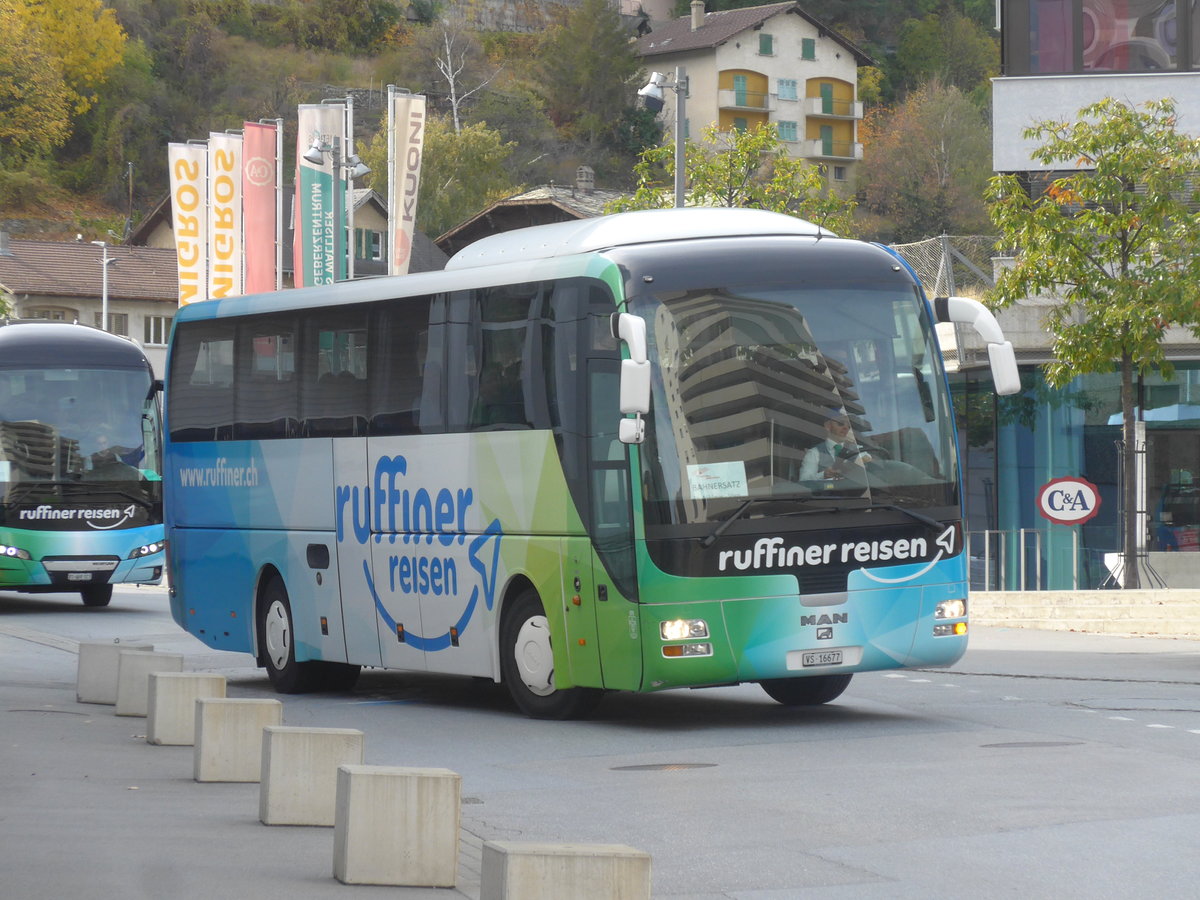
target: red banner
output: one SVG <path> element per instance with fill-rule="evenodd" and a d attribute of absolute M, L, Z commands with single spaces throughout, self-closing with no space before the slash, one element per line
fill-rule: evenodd
<path fill-rule="evenodd" d="M 278 196 L 277 125 L 246 122 L 244 126 L 244 137 L 242 171 L 242 194 L 245 249 L 245 292 L 249 294 L 277 290 L 277 242 L 279 234 L 279 224 L 277 220 Z"/>

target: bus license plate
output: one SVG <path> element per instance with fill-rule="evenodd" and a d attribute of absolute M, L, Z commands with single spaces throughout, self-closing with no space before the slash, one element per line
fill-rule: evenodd
<path fill-rule="evenodd" d="M 92 573 L 84 573 L 74 572 L 72 573 L 68 573 L 67 580 L 73 582 L 92 582 Z"/>
<path fill-rule="evenodd" d="M 802 666 L 807 667 L 839 665 L 843 663 L 843 651 L 840 649 L 836 650 L 810 651 L 802 653 Z"/>

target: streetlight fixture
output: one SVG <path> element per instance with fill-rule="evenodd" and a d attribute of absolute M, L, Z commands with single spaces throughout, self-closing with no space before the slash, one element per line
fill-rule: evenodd
<path fill-rule="evenodd" d="M 681 208 L 685 205 L 685 139 L 684 132 L 686 99 L 688 95 L 689 85 L 685 67 L 677 66 L 675 70 L 674 81 L 667 81 L 667 76 L 660 72 L 652 72 L 649 81 L 636 93 L 642 98 L 646 108 L 657 115 L 665 105 L 665 89 L 673 90 L 676 98 L 675 111 L 675 177 L 674 181 L 675 195 L 675 206 Z"/>
<path fill-rule="evenodd" d="M 334 280 L 337 280 L 341 265 L 346 256 L 345 239 L 346 222 L 344 222 L 345 214 L 341 208 L 343 192 L 348 185 L 352 189 L 354 180 L 369 174 L 372 170 L 355 154 L 350 154 L 348 158 L 342 159 L 342 137 L 334 135 L 331 141 L 325 141 L 319 136 L 315 138 L 311 146 L 302 156 L 304 160 L 318 166 L 323 165 L 325 154 L 330 154 L 336 184 L 334 191 L 334 220 L 335 224 L 334 245 Z"/>
<path fill-rule="evenodd" d="M 108 243 L 102 240 L 95 240 L 90 243 L 101 247 L 102 253 L 101 265 L 102 269 L 102 293 L 101 297 L 102 303 L 101 329 L 109 332 L 108 301 L 109 290 L 108 285 L 108 267 L 116 262 L 116 258 L 108 256 L 107 251 Z"/>

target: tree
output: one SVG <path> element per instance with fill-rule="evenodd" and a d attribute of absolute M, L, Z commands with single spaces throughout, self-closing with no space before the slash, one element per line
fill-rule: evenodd
<path fill-rule="evenodd" d="M 416 226 L 433 239 L 497 200 L 518 192 L 506 174 L 505 164 L 516 145 L 502 141 L 500 134 L 482 123 L 464 126 L 457 133 L 447 117 L 434 115 L 427 118 L 417 212 Z M 383 194 L 387 189 L 386 127 L 379 131 L 362 157 L 372 170 L 366 184 Z"/>
<path fill-rule="evenodd" d="M 988 230 L 988 214 L 982 199 L 991 170 L 991 135 L 989 122 L 958 88 L 934 81 L 909 94 L 898 107 L 872 110 L 861 130 L 866 151 L 859 178 L 865 212 L 880 217 L 884 222 L 870 229 L 879 237 L 901 243 L 946 233 L 982 233 Z"/>
<path fill-rule="evenodd" d="M 715 125 L 706 128 L 702 143 L 685 142 L 686 205 L 755 208 L 785 213 L 806 219 L 844 236 L 852 232 L 853 200 L 840 197 L 828 190 L 823 174 L 817 167 L 789 155 L 773 129 L 765 125 L 752 130 L 721 133 Z M 674 202 L 674 145 L 664 145 L 644 152 L 635 168 L 638 184 L 634 195 L 609 203 L 608 212 L 671 207 Z"/>
<path fill-rule="evenodd" d="M 547 114 L 557 127 L 594 144 L 613 141 L 624 110 L 631 105 L 634 94 L 634 81 L 640 67 L 627 32 L 615 7 L 607 0 L 585 0 L 568 12 L 563 23 L 548 28 L 538 49 L 537 88 L 545 104 Z"/>
<path fill-rule="evenodd" d="M 905 84 L 912 88 L 934 79 L 957 88 L 967 95 L 999 72 L 999 43 L 979 25 L 952 7 L 938 13 L 906 21 L 901 28 L 896 54 L 896 63 Z"/>
<path fill-rule="evenodd" d="M 95 100 L 96 92 L 106 79 L 110 70 L 121 63 L 126 36 L 113 11 L 98 0 L 22 0 L 17 4 L 32 25 L 42 32 L 47 49 L 57 60 L 76 115 L 86 112 Z"/>
<path fill-rule="evenodd" d="M 46 153 L 65 142 L 70 132 L 70 95 L 57 64 L 47 47 L 41 31 L 29 21 L 13 0 L 0 0 L 0 163 L 9 168 L 33 156 Z"/>
<path fill-rule="evenodd" d="M 1051 386 L 1064 387 L 1075 375 L 1120 370 L 1123 452 L 1121 456 L 1123 492 L 1122 547 L 1126 588 L 1139 588 L 1136 484 L 1134 375 L 1158 370 L 1168 378 L 1174 369 L 1164 354 L 1163 337 L 1168 327 L 1184 327 L 1200 338 L 1200 230 L 1187 204 L 1200 199 L 1190 180 L 1200 168 L 1200 141 L 1178 131 L 1173 100 L 1150 101 L 1139 109 L 1110 98 L 1081 109 L 1074 122 L 1042 121 L 1025 130 L 1025 139 L 1041 141 L 1031 158 L 1050 169 L 1079 169 L 1056 179 L 1038 197 L 1028 194 L 1015 175 L 993 177 L 986 192 L 992 219 L 1000 232 L 1001 245 L 1016 249 L 1016 265 L 1000 274 L 992 299 L 1002 306 L 1028 296 L 1051 295 L 1060 302 L 1048 308 L 1045 325 L 1053 336 L 1055 361 L 1045 369 Z"/>

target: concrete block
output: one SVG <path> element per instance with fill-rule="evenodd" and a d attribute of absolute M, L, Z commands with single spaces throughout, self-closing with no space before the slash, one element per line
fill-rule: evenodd
<path fill-rule="evenodd" d="M 461 775 L 445 769 L 343 765 L 338 768 L 334 836 L 334 877 L 342 883 L 437 887 L 454 887 L 457 873 L 461 794 Z"/>
<path fill-rule="evenodd" d="M 119 716 L 146 717 L 148 713 L 149 675 L 154 672 L 181 672 L 183 667 L 183 654 L 140 650 L 124 650 L 118 653 L 118 684 L 115 713 Z"/>
<path fill-rule="evenodd" d="M 198 782 L 259 782 L 261 777 L 263 734 L 265 727 L 282 724 L 282 702 L 271 699 L 198 698 L 195 702 L 194 780 Z"/>
<path fill-rule="evenodd" d="M 648 900 L 651 896 L 651 858 L 649 854 L 624 845 L 608 844 L 562 844 L 527 842 L 490 841 L 483 844 L 480 900 L 559 900 L 570 897 L 574 900 Z"/>
<path fill-rule="evenodd" d="M 82 703 L 115 705 L 117 696 L 119 652 L 123 650 L 153 650 L 153 645 L 145 642 L 123 642 L 117 641 L 95 641 L 81 642 L 79 646 L 77 678 L 77 700 Z"/>
<path fill-rule="evenodd" d="M 331 826 L 335 824 L 338 767 L 342 765 L 362 765 L 364 756 L 364 733 L 353 729 L 295 727 L 276 725 L 263 729 L 259 820 L 265 825 L 298 825 Z"/>
<path fill-rule="evenodd" d="M 147 722 L 147 743 L 161 745 L 193 745 L 195 736 L 195 701 L 200 698 L 224 698 L 226 694 L 226 676 L 216 674 L 175 672 L 152 672 L 148 679 Z"/>

